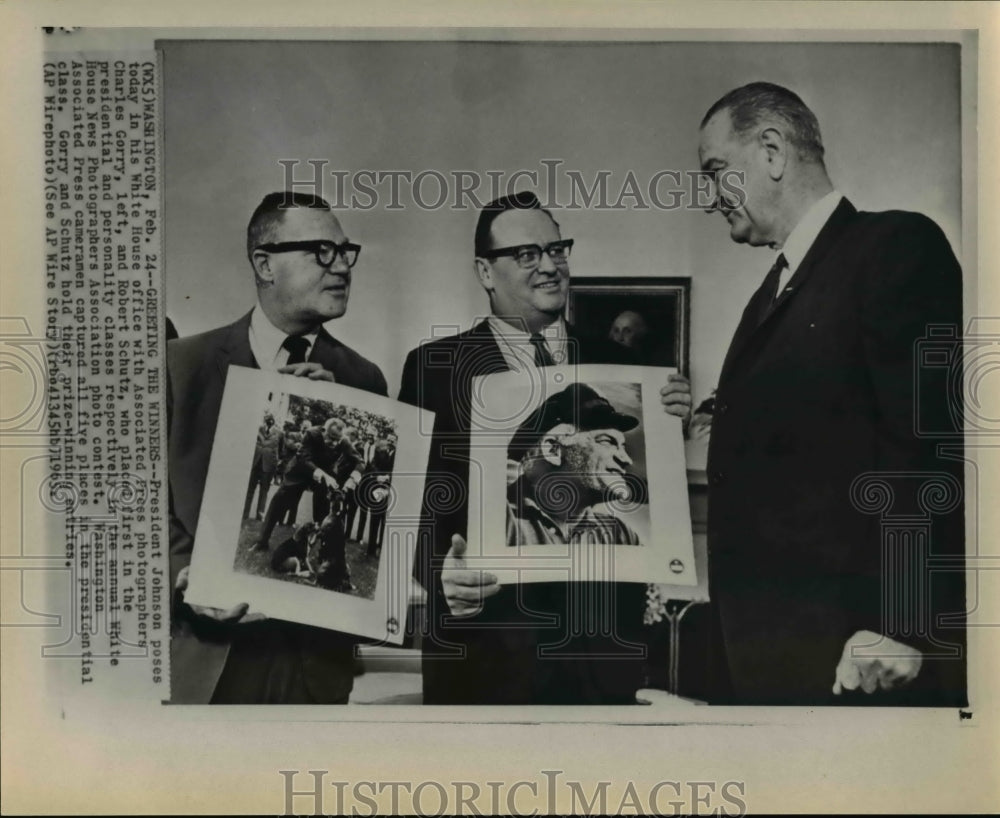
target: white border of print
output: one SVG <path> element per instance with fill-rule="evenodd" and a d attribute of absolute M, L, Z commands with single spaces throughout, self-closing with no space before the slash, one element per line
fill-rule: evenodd
<path fill-rule="evenodd" d="M 501 584 L 541 582 L 589 581 L 650 582 L 688 586 L 697 585 L 681 419 L 665 413 L 658 394 L 674 368 L 597 365 L 577 365 L 497 373 L 478 377 L 473 387 L 470 462 L 479 465 L 480 475 L 470 480 L 468 565 L 493 571 Z M 656 500 L 649 503 L 651 541 L 635 548 L 612 545 L 534 545 L 521 548 L 507 547 L 505 538 L 506 510 L 507 448 L 512 433 L 547 396 L 561 391 L 574 382 L 591 384 L 608 383 L 640 384 L 649 495 Z M 680 560 L 681 570 L 675 573 L 670 566 Z"/>
<path fill-rule="evenodd" d="M 188 603 L 226 609 L 246 601 L 251 612 L 401 644 L 403 640 L 412 567 L 430 440 L 418 432 L 422 425 L 432 421 L 433 414 L 384 397 L 342 385 L 240 367 L 230 367 L 213 446 L 185 598 Z M 394 419 L 398 425 L 398 443 L 392 484 L 396 499 L 386 518 L 386 537 L 373 600 L 235 571 L 234 561 L 240 530 L 240 517 L 258 424 L 269 393 L 283 392 L 359 408 Z"/>

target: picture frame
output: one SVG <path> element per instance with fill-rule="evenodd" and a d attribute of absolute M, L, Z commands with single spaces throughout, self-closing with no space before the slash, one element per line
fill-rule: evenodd
<path fill-rule="evenodd" d="M 690 309 L 691 277 L 640 276 L 598 276 L 570 278 L 566 319 L 584 332 L 610 338 L 616 320 L 625 313 L 636 313 L 640 321 L 623 317 L 621 331 L 628 336 L 628 342 L 617 341 L 635 349 L 641 365 L 675 367 L 680 374 L 689 375 L 690 340 Z M 645 334 L 640 329 L 644 324 L 646 328 Z"/>

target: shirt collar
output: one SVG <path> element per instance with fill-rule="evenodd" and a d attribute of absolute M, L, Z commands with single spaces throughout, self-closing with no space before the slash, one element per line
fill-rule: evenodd
<path fill-rule="evenodd" d="M 250 346 L 258 365 L 262 369 L 275 369 L 285 364 L 289 353 L 282 345 L 288 334 L 277 328 L 266 315 L 258 302 L 251 314 L 249 333 Z M 302 336 L 310 344 L 306 354 L 307 359 L 318 333 L 315 331 Z"/>
<path fill-rule="evenodd" d="M 523 362 L 520 360 L 526 356 L 526 361 L 534 362 L 534 350 L 530 341 L 531 335 L 524 325 L 519 326 L 508 322 L 491 313 L 487 320 L 490 328 L 497 340 L 509 369 L 520 369 Z M 567 334 L 565 320 L 561 316 L 540 331 L 556 364 L 566 363 Z"/>
<path fill-rule="evenodd" d="M 563 532 L 562 528 L 551 515 L 541 508 L 531 496 L 522 496 L 520 500 L 521 509 L 525 517 L 533 515 L 551 528 Z M 587 506 L 566 523 L 566 535 L 571 536 L 581 526 L 591 527 L 598 520 L 593 507 Z"/>
<path fill-rule="evenodd" d="M 794 273 L 815 241 L 820 232 L 833 213 L 843 197 L 841 193 L 835 190 L 822 197 L 809 208 L 787 238 L 781 251 L 787 262 L 788 275 Z"/>

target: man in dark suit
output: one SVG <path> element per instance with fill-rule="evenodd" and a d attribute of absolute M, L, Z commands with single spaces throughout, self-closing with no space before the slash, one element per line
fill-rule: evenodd
<path fill-rule="evenodd" d="M 249 518 L 254 492 L 258 493 L 256 517 L 260 521 L 265 510 L 270 487 L 277 472 L 283 448 L 283 434 L 276 426 L 273 416 L 269 412 L 265 414 L 264 422 L 258 430 L 254 456 L 243 513 L 244 518 Z"/>
<path fill-rule="evenodd" d="M 267 510 L 257 548 L 264 551 L 268 550 L 271 535 L 276 524 L 297 506 L 305 490 L 313 486 L 313 522 L 322 522 L 329 509 L 326 491 L 319 484 L 346 491 L 353 490 L 361 477 L 361 457 L 345 434 L 343 422 L 336 418 L 329 418 L 322 428 L 314 427 L 305 432 L 297 453 L 289 463 L 282 483 Z"/>
<path fill-rule="evenodd" d="M 171 499 L 171 574 L 176 593 L 172 637 L 172 702 L 185 703 L 345 703 L 353 683 L 353 637 L 343 634 L 249 614 L 245 603 L 227 611 L 185 605 L 183 595 L 210 454 L 228 367 L 232 365 L 268 369 L 316 380 L 327 380 L 386 395 L 386 382 L 378 367 L 329 335 L 322 324 L 346 312 L 353 266 L 360 248 L 349 242 L 327 203 L 318 197 L 288 192 L 267 195 L 249 220 L 246 249 L 254 272 L 258 298 L 256 308 L 231 325 L 168 343 L 169 468 Z"/>
<path fill-rule="evenodd" d="M 371 457 L 357 490 L 357 501 L 359 514 L 358 539 L 362 543 L 366 517 L 370 519 L 366 557 L 375 558 L 380 554 L 385 523 L 390 496 L 390 487 L 395 458 L 396 435 L 392 435 L 371 445 Z"/>
<path fill-rule="evenodd" d="M 424 639 L 424 703 L 598 704 L 633 703 L 643 680 L 643 652 L 636 639 L 643 615 L 645 586 L 637 584 L 541 583 L 500 588 L 493 576 L 468 568 L 464 557 L 469 480 L 470 410 L 474 377 L 507 370 L 524 371 L 554 363 L 631 363 L 628 351 L 604 339 L 585 337 L 564 321 L 572 240 L 561 238 L 560 227 L 532 193 L 519 193 L 489 203 L 480 214 L 475 235 L 475 271 L 490 300 L 491 315 L 466 332 L 426 343 L 409 353 L 404 368 L 399 399 L 436 412 L 424 504 L 424 524 L 418 557 L 421 581 L 428 592 L 429 633 Z"/>
<path fill-rule="evenodd" d="M 723 192 L 712 206 L 727 220 L 733 241 L 778 250 L 773 268 L 747 306 L 728 351 L 719 381 L 708 459 L 708 535 L 711 599 L 718 638 L 714 648 L 715 702 L 791 704 L 860 703 L 961 704 L 964 700 L 961 408 L 946 380 L 961 369 L 921 367 L 920 341 L 944 329 L 945 337 L 958 338 L 962 322 L 961 270 L 940 228 L 925 216 L 906 212 L 859 213 L 829 182 L 817 119 L 796 94 L 773 84 L 754 83 L 730 92 L 709 109 L 701 125 L 700 161 Z M 937 444 L 958 439 L 948 452 Z"/>

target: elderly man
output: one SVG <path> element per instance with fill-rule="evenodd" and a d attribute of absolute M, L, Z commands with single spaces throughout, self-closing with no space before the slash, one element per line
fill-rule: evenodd
<path fill-rule="evenodd" d="M 624 310 L 616 316 L 609 330 L 609 339 L 614 342 L 638 351 L 644 350 L 649 332 L 648 324 L 641 314 L 633 310 Z"/>
<path fill-rule="evenodd" d="M 624 433 L 638 426 L 638 418 L 618 412 L 609 401 L 586 384 L 574 384 L 548 397 L 521 425 L 508 446 L 508 460 L 517 463 L 517 477 L 508 488 L 507 545 L 576 544 L 640 545 L 639 538 L 635 531 L 617 515 L 600 508 L 606 500 L 630 493 L 624 481 L 627 467 L 633 463 L 626 450 Z"/>
<path fill-rule="evenodd" d="M 424 702 L 429 703 L 633 703 L 643 680 L 643 655 L 634 640 L 642 621 L 645 585 L 614 584 L 589 594 L 583 583 L 545 583 L 500 588 L 492 576 L 467 568 L 464 557 L 469 479 L 470 409 L 474 377 L 513 369 L 530 377 L 536 365 L 632 362 L 628 351 L 603 339 L 586 337 L 563 320 L 569 281 L 569 258 L 574 240 L 562 236 L 559 225 L 531 192 L 501 197 L 481 210 L 475 232 L 473 269 L 489 300 L 491 315 L 460 335 L 431 341 L 410 352 L 404 366 L 400 399 L 436 412 L 424 506 L 424 527 L 418 564 L 428 595 L 430 632 L 424 643 Z M 674 414 L 687 414 L 690 396 L 667 389 L 664 400 Z M 576 596 L 586 594 L 592 606 L 581 605 Z"/>
<path fill-rule="evenodd" d="M 962 323 L 961 270 L 940 228 L 925 216 L 904 212 L 860 213 L 830 183 L 817 118 L 794 92 L 760 81 L 737 89 L 718 100 L 703 117 L 699 153 L 703 170 L 717 178 L 717 188 L 741 193 L 716 199 L 713 209 L 725 217 L 732 241 L 778 251 L 770 272 L 749 302 L 726 355 L 719 382 L 708 457 L 708 537 L 711 598 L 719 637 L 715 646 L 716 702 L 792 704 L 853 703 L 963 704 L 963 680 L 961 444 L 939 454 L 938 444 L 961 433 L 961 410 L 946 380 L 961 369 L 920 367 L 918 342 L 937 327 L 957 336 Z M 863 487 L 874 480 L 890 498 L 886 513 L 927 528 L 927 540 L 888 536 Z M 932 502 L 927 491 L 954 495 L 955 504 Z M 952 432 L 939 439 L 925 429 Z M 931 570 L 931 555 L 944 570 Z"/>
<path fill-rule="evenodd" d="M 171 499 L 171 571 L 179 602 L 174 611 L 172 641 L 172 702 L 189 703 L 345 703 L 353 685 L 353 638 L 344 634 L 248 615 L 246 603 L 227 611 L 185 605 L 182 597 L 228 365 L 267 369 L 317 380 L 333 381 L 385 395 L 387 383 L 378 367 L 328 334 L 323 324 L 346 313 L 354 263 L 361 248 L 348 240 L 338 220 L 322 198 L 282 191 L 266 196 L 251 216 L 247 230 L 247 251 L 257 289 L 257 305 L 234 324 L 168 343 L 169 415 L 169 468 Z"/>

